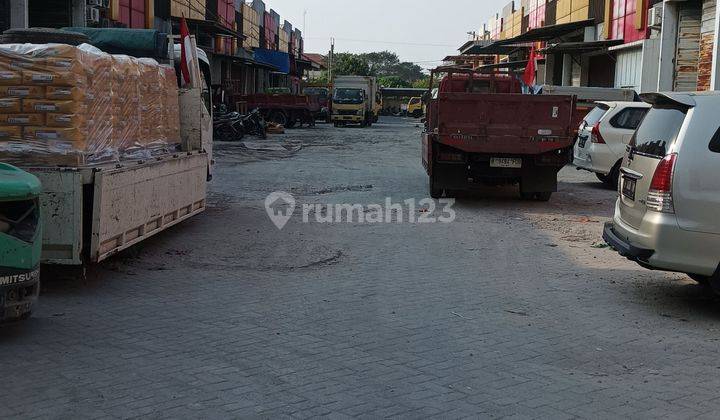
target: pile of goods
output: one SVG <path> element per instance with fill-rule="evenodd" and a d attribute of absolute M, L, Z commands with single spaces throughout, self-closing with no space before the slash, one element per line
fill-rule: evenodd
<path fill-rule="evenodd" d="M 0 161 L 25 165 L 76 166 L 128 159 L 141 159 L 177 150 L 180 142 L 178 91 L 174 68 L 159 64 L 151 59 L 138 59 L 127 56 L 107 54 L 89 45 L 73 46 L 61 44 L 1 44 L 0 49 Z"/>

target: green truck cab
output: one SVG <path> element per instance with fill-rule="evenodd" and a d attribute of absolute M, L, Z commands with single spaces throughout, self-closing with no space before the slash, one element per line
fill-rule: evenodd
<path fill-rule="evenodd" d="M 41 184 L 37 177 L 8 164 L 0 163 L 0 322 L 28 318 L 39 295 L 39 270 L 42 248 L 42 228 L 39 198 L 41 191 Z"/>

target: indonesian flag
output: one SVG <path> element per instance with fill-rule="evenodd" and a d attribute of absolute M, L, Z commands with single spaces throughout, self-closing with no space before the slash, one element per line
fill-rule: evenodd
<path fill-rule="evenodd" d="M 181 87 L 190 87 L 194 86 L 193 79 L 193 67 L 195 52 L 193 48 L 187 23 L 183 15 L 180 22 L 181 48 L 181 60 L 180 64 L 181 76 Z"/>
<path fill-rule="evenodd" d="M 526 86 L 532 86 L 535 84 L 536 76 L 536 60 L 535 45 L 531 49 L 529 59 L 522 79 Z"/>

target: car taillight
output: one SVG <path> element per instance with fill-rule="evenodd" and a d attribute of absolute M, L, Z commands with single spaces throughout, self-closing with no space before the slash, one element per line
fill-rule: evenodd
<path fill-rule="evenodd" d="M 676 162 L 677 154 L 671 154 L 664 157 L 658 165 L 653 176 L 647 198 L 647 208 L 655 211 L 667 213 L 674 213 L 674 208 L 672 194 L 672 184 L 674 171 Z"/>
<path fill-rule="evenodd" d="M 606 143 L 599 130 L 599 123 L 594 126 L 593 127 L 591 133 L 591 142 L 593 143 L 602 144 L 606 144 Z"/>

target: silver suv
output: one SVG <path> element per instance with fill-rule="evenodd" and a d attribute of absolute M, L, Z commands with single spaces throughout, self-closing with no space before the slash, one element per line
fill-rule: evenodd
<path fill-rule="evenodd" d="M 687 273 L 699 283 L 709 283 L 716 292 L 720 291 L 720 149 L 720 120 L 717 113 L 720 108 L 720 93 L 655 93 L 642 95 L 642 99 L 653 105 L 630 142 L 620 170 L 619 194 L 613 222 L 606 224 L 603 236 L 606 242 L 621 254 L 647 268 Z"/>

